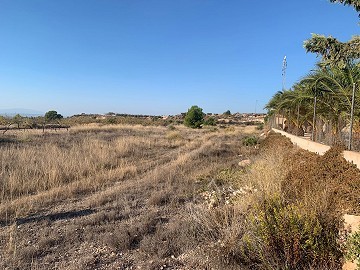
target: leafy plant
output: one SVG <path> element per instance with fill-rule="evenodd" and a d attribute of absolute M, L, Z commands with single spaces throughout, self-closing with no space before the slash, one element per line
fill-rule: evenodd
<path fill-rule="evenodd" d="M 188 111 L 185 117 L 184 122 L 185 125 L 192 128 L 201 128 L 201 126 L 203 123 L 205 114 L 203 112 L 202 108 L 198 107 L 199 106 L 193 105 Z"/>
<path fill-rule="evenodd" d="M 259 143 L 259 139 L 257 137 L 253 136 L 248 136 L 244 138 L 242 142 L 244 144 L 242 145 L 249 146 L 254 146 L 258 144 Z"/>
<path fill-rule="evenodd" d="M 346 246 L 346 250 L 347 250 L 346 254 L 346 258 L 349 260 L 354 261 L 356 260 L 358 270 L 359 268 L 360 270 L 360 231 L 359 231 L 355 233 L 354 233 L 347 239 Z"/>

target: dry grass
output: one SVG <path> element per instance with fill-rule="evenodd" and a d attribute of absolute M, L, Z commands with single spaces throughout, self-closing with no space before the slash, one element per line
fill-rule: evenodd
<path fill-rule="evenodd" d="M 249 128 L 191 130 L 180 126 L 170 130 L 164 127 L 122 126 L 110 126 L 88 125 L 74 128 L 68 132 L 41 134 L 28 134 L 26 140 L 18 138 L 16 134 L 10 134 L 11 141 L 0 144 L 3 164 L 1 170 L 6 180 L 1 188 L 0 268 L 15 269 L 136 269 L 253 269 L 286 269 L 290 264 L 286 260 L 291 252 L 283 252 L 280 246 L 273 246 L 266 244 L 273 239 L 267 234 L 258 230 L 265 224 L 261 219 L 267 212 L 266 203 L 278 197 L 281 205 L 284 201 L 284 209 L 279 208 L 286 217 L 292 215 L 293 208 L 302 214 L 298 219 L 306 224 L 309 217 L 314 224 L 321 225 L 316 214 L 307 215 L 307 209 L 299 207 L 306 204 L 288 204 L 284 184 L 291 180 L 289 176 L 290 166 L 285 166 L 292 156 L 295 160 L 298 152 L 284 138 L 276 137 L 264 141 L 260 150 L 242 145 L 242 138 L 254 131 Z M 338 269 L 338 258 L 336 253 L 332 261 L 320 261 L 307 267 L 313 269 Z M 238 166 L 238 162 L 244 159 L 251 159 L 251 165 L 245 168 Z M 284 238 L 281 231 L 274 234 Z M 295 235 L 289 234 L 290 241 Z"/>
<path fill-rule="evenodd" d="M 176 144 L 167 140 L 165 129 L 161 128 L 133 126 L 115 127 L 106 127 L 93 126 L 77 128 L 68 133 L 58 133 L 41 135 L 36 130 L 33 134 L 26 132 L 29 139 L 25 142 L 18 138 L 14 138 L 15 143 L 1 145 L 1 167 L 0 176 L 2 180 L 0 188 L 0 211 L 14 203 L 28 199 L 32 202 L 39 196 L 43 201 L 44 197 L 70 197 L 74 194 L 102 189 L 111 183 L 120 181 L 132 177 L 162 162 L 159 156 L 165 160 L 170 157 L 169 150 L 174 149 L 184 143 L 184 139 L 178 138 Z M 23 136 L 22 131 L 19 136 Z"/>
<path fill-rule="evenodd" d="M 74 128 L 67 132 L 30 133 L 26 131 L 26 141 L 23 133 L 8 134 L 10 140 L 4 140 L 1 144 L 1 193 L 0 214 L 2 226 L 0 236 L 1 260 L 0 267 L 43 269 L 68 269 L 68 265 L 77 265 L 73 269 L 102 269 L 97 265 L 103 265 L 104 269 L 129 266 L 136 264 L 148 269 L 150 255 L 153 267 L 171 259 L 173 265 L 182 264 L 177 260 L 172 260 L 171 255 L 179 255 L 197 245 L 188 241 L 194 234 L 189 217 L 184 213 L 184 205 L 198 203 L 198 188 L 196 181 L 202 175 L 209 175 L 227 167 L 237 164 L 239 154 L 246 149 L 241 146 L 241 130 L 237 129 L 217 131 L 203 130 L 193 130 L 178 126 L 173 131 L 163 127 L 124 126 L 110 126 L 88 125 Z M 190 227 L 186 230 L 181 224 L 181 220 L 186 220 Z M 126 254 L 122 258 L 119 253 Z"/>

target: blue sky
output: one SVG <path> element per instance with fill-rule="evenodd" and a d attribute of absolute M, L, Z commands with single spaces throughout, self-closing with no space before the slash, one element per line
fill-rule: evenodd
<path fill-rule="evenodd" d="M 209 0 L 0 0 L 0 109 L 15 108 L 26 108 L 45 112 L 53 109 L 64 115 L 83 113 L 104 113 L 109 112 L 164 115 L 185 112 L 191 105 L 199 105 L 205 112 L 222 113 L 228 109 L 232 112 L 259 112 L 274 93 L 282 88 L 282 61 L 285 54 L 288 61 L 286 86 L 290 87 L 313 68 L 317 60 L 314 54 L 306 54 L 302 43 L 314 33 L 331 35 L 345 41 L 359 33 L 359 20 L 353 8 L 331 3 L 327 0 L 275 0 L 271 1 Z"/>

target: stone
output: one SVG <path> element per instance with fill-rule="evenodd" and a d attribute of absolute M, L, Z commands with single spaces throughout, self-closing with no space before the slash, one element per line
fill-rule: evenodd
<path fill-rule="evenodd" d="M 241 161 L 237 164 L 241 167 L 246 167 L 250 165 L 251 164 L 251 160 L 247 159 Z"/>

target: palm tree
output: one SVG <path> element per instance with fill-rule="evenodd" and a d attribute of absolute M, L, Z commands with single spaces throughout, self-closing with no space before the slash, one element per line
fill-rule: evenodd
<path fill-rule="evenodd" d="M 348 66 L 344 68 L 337 67 L 317 69 L 303 80 L 308 83 L 311 88 L 311 90 L 314 94 L 314 118 L 315 120 L 316 105 L 316 101 L 319 101 L 319 107 L 318 116 L 326 122 L 330 123 L 332 127 L 332 135 L 334 135 L 338 140 L 341 134 L 341 129 L 345 127 L 350 118 L 353 83 L 360 82 L 360 68 L 356 65 Z M 317 99 L 321 95 L 321 99 Z"/>
<path fill-rule="evenodd" d="M 331 127 L 331 136 L 335 138 L 339 138 L 342 130 L 349 121 L 351 108 L 353 83 L 357 84 L 357 92 L 359 92 L 360 78 L 360 66 L 355 64 L 349 65 L 345 68 L 333 67 L 324 67 L 320 65 L 297 83 L 290 90 L 278 91 L 271 99 L 265 107 L 269 111 L 269 115 L 281 114 L 286 116 L 289 127 L 295 127 L 297 131 L 306 123 L 311 124 L 314 133 L 317 120 Z M 359 119 L 360 113 L 360 96 L 356 94 L 355 105 L 355 118 Z"/>

